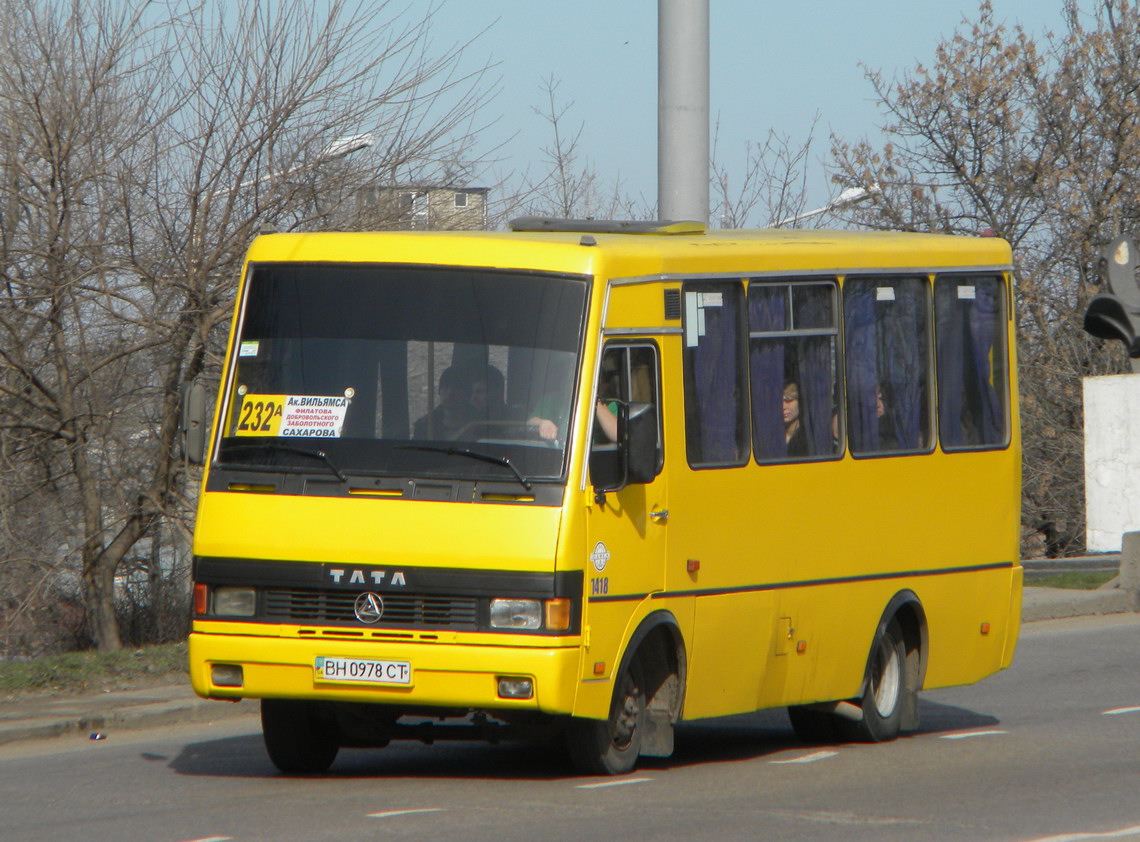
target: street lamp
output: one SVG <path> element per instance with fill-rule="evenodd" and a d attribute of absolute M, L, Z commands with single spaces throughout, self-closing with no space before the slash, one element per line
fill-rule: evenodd
<path fill-rule="evenodd" d="M 365 133 L 339 138 L 331 143 L 325 148 L 311 165 L 322 163 L 326 161 L 342 158 L 352 153 L 371 147 L 375 141 L 372 133 Z"/>
<path fill-rule="evenodd" d="M 834 199 L 825 206 L 771 223 L 770 228 L 778 228 L 816 216 L 845 209 L 882 193 L 881 188 L 876 182 L 868 187 L 859 186 L 846 188 Z"/>
<path fill-rule="evenodd" d="M 292 167 L 287 170 L 278 172 L 272 172 L 258 178 L 239 183 L 237 188 L 244 188 L 281 178 L 287 178 L 301 172 L 315 168 L 326 162 L 343 158 L 350 154 L 371 147 L 374 142 L 374 135 L 370 133 L 365 133 L 338 138 L 325 147 L 312 161 Z M 219 195 L 229 191 L 219 190 L 214 195 Z"/>

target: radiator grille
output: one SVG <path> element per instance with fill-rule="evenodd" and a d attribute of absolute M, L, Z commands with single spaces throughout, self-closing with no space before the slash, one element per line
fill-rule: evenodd
<path fill-rule="evenodd" d="M 408 594 L 383 594 L 383 615 L 371 628 L 422 627 L 473 630 L 477 628 L 477 599 L 473 597 L 439 596 Z M 268 619 L 310 623 L 318 623 L 362 625 L 355 615 L 354 607 L 358 592 L 326 591 L 311 589 L 268 589 L 265 593 L 265 611 Z"/>

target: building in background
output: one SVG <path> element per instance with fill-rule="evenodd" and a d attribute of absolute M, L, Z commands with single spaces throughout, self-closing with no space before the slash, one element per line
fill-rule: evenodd
<path fill-rule="evenodd" d="M 487 226 L 487 200 L 488 188 L 432 185 L 395 185 L 386 187 L 373 187 L 360 190 L 361 209 L 378 220 L 378 228 L 394 230 L 484 230 Z"/>

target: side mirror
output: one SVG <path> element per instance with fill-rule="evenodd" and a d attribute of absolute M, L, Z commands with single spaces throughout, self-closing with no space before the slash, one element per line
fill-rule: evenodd
<path fill-rule="evenodd" d="M 206 420 L 206 390 L 201 382 L 196 379 L 182 384 L 180 388 L 180 407 L 179 438 L 181 453 L 192 464 L 202 464 L 205 458 L 206 436 L 207 425 Z"/>
<path fill-rule="evenodd" d="M 621 424 L 622 419 L 619 415 L 619 438 L 626 457 L 626 484 L 642 484 L 651 482 L 656 474 L 657 460 L 657 431 L 656 416 L 651 405 L 643 403 L 634 403 L 629 406 L 623 431 Z"/>

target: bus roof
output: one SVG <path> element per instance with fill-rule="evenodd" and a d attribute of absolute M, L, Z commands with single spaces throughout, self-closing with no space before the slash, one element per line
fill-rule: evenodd
<path fill-rule="evenodd" d="M 261 235 L 250 245 L 248 260 L 258 262 L 369 262 L 484 267 L 623 277 L 788 273 L 846 274 L 850 272 L 967 269 L 1010 270 L 1013 255 L 1007 241 L 993 237 L 966 237 L 915 233 L 808 229 L 729 230 L 639 230 L 614 234 L 600 225 L 589 230 L 328 232 Z"/>

